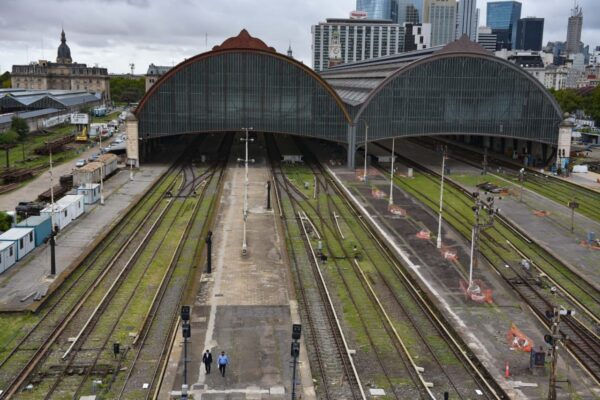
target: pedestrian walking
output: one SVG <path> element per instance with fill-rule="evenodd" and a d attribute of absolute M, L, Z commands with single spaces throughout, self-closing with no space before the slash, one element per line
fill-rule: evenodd
<path fill-rule="evenodd" d="M 218 366 L 222 376 L 223 378 L 225 375 L 226 367 L 229 363 L 229 359 L 227 355 L 225 355 L 225 352 L 222 352 L 218 359 Z"/>
<path fill-rule="evenodd" d="M 210 351 L 211 350 L 206 350 L 206 351 L 203 356 L 203 362 L 205 366 L 205 370 L 206 374 L 209 374 L 211 369 L 211 365 L 213 361 L 212 355 Z"/>

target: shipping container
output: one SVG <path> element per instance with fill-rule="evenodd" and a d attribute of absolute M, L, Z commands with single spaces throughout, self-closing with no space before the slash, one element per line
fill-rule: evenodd
<path fill-rule="evenodd" d="M 16 263 L 16 244 L 13 242 L 6 241 L 4 242 L 0 242 L 0 273 L 3 273 L 11 267 Z"/>
<path fill-rule="evenodd" d="M 18 261 L 24 257 L 35 248 L 35 233 L 33 228 L 13 228 L 0 235 L 0 242 L 5 242 L 14 243 L 16 248 L 16 260 Z"/>
<path fill-rule="evenodd" d="M 97 162 L 100 162 L 104 164 L 104 168 L 103 175 L 104 178 L 110 175 L 116 171 L 118 158 L 115 154 L 103 154 L 98 158 Z"/>
<path fill-rule="evenodd" d="M 26 227 L 33 228 L 35 232 L 35 246 L 37 247 L 43 244 L 49 237 L 51 233 L 52 225 L 50 216 L 46 214 L 43 214 L 39 216 L 32 216 L 22 221 L 15 226 L 18 227 Z"/>
<path fill-rule="evenodd" d="M 57 227 L 61 231 L 84 212 L 84 196 L 80 195 L 67 195 L 55 203 L 53 207 L 50 205 L 40 213 L 52 216 L 53 220 L 53 225 Z"/>
<path fill-rule="evenodd" d="M 74 186 L 80 186 L 84 184 L 91 183 L 96 183 L 100 182 L 101 174 L 103 168 L 103 164 L 97 161 L 91 162 L 84 166 L 73 171 L 73 182 Z"/>
<path fill-rule="evenodd" d="M 100 185 L 96 183 L 87 183 L 89 184 L 84 184 L 77 188 L 77 194 L 84 196 L 84 204 L 93 204 L 97 202 L 100 198 Z"/>

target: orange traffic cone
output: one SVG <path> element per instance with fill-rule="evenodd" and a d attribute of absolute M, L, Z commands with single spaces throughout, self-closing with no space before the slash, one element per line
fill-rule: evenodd
<path fill-rule="evenodd" d="M 505 366 L 505 376 L 506 378 L 510 377 L 510 372 L 509 365 L 508 361 L 506 361 Z"/>

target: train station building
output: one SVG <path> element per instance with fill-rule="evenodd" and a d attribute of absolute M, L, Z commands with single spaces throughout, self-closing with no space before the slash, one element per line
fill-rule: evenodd
<path fill-rule="evenodd" d="M 347 145 L 347 164 L 354 167 L 356 149 L 366 142 L 390 138 L 439 135 L 474 137 L 486 147 L 502 151 L 509 148 L 534 154 L 541 159 L 550 160 L 554 154 L 570 153 L 571 131 L 555 99 L 538 81 L 521 68 L 488 52 L 479 45 L 464 37 L 446 46 L 339 66 L 319 74 L 294 59 L 279 53 L 243 29 L 238 36 L 230 38 L 210 51 L 188 59 L 168 71 L 149 90 L 128 122 L 128 158 L 136 164 L 149 153 L 158 138 L 189 134 L 238 131 L 247 126 L 259 132 L 279 133 L 309 137 L 341 143 Z"/>

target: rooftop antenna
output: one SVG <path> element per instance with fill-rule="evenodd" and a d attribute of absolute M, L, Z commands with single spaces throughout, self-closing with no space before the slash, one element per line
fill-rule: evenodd
<path fill-rule="evenodd" d="M 134 73 L 135 65 L 134 63 L 130 63 L 129 66 L 131 70 L 131 74 L 133 77 Z"/>

